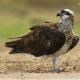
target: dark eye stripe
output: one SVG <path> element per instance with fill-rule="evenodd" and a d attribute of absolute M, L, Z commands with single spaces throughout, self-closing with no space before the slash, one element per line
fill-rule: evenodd
<path fill-rule="evenodd" d="M 62 9 L 61 13 L 65 13 L 64 9 L 63 11 Z"/>
<path fill-rule="evenodd" d="M 70 13 L 63 10 L 62 9 L 61 13 L 64 13 L 68 15 L 72 15 Z"/>
<path fill-rule="evenodd" d="M 68 12 L 66 12 L 67 15 L 72 15 Z"/>

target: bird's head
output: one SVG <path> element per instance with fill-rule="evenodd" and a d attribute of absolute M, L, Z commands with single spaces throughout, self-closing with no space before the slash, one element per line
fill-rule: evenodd
<path fill-rule="evenodd" d="M 57 13 L 57 17 L 58 16 L 64 20 L 66 19 L 70 19 L 72 22 L 73 25 L 74 21 L 74 12 L 69 9 L 65 9 L 61 10 L 61 11 Z"/>

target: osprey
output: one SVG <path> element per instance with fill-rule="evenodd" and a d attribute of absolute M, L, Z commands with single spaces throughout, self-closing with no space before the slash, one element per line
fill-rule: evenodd
<path fill-rule="evenodd" d="M 17 53 L 22 52 L 29 53 L 37 57 L 45 55 L 53 55 L 54 53 L 58 55 L 55 56 L 55 59 L 53 61 L 55 64 L 55 71 L 59 72 L 60 70 L 58 66 L 57 68 L 58 61 L 57 57 L 60 55 L 61 55 L 67 52 L 73 48 L 78 43 L 79 39 L 79 38 L 73 31 L 74 19 L 74 15 L 73 11 L 72 11 L 68 9 L 64 9 L 60 11 L 57 15 L 58 16 L 60 16 L 60 20 L 56 23 L 52 22 L 46 22 L 43 24 L 34 26 L 30 28 L 31 31 L 27 34 L 21 37 L 16 38 L 14 38 L 18 40 L 9 41 L 11 42 L 7 42 L 4 44 L 8 47 L 11 47 L 12 49 L 13 50 L 9 53 Z"/>

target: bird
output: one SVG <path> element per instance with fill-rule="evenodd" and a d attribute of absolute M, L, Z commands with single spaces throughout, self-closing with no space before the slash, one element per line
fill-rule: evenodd
<path fill-rule="evenodd" d="M 60 18 L 59 19 L 58 21 L 54 23 L 55 22 L 45 22 L 42 24 L 37 25 L 33 26 L 30 28 L 30 32 L 25 35 L 22 35 L 24 36 L 13 38 L 16 39 L 16 40 L 9 41 L 5 43 L 5 46 L 8 47 L 12 48 L 12 52 L 11 50 L 10 54 L 18 53 L 22 53 L 20 52 L 30 54 L 36 57 L 44 56 L 44 55 L 48 56 L 50 55 L 56 57 L 53 59 L 53 63 L 55 66 L 54 65 L 54 70 L 55 72 L 59 72 L 61 71 L 57 65 L 59 64 L 58 56 L 62 55 L 66 53 L 75 47 L 79 40 L 79 36 L 76 34 L 75 33 L 73 29 L 74 29 L 74 12 L 72 10 L 68 9 L 63 9 L 59 11 L 56 16 Z M 56 54 L 56 56 L 53 55 Z"/>

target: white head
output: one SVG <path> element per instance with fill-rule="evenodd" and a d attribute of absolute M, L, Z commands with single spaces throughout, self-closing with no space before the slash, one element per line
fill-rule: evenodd
<path fill-rule="evenodd" d="M 61 17 L 65 15 L 70 16 L 74 16 L 74 12 L 69 9 L 64 9 L 62 10 L 56 15 Z"/>
<path fill-rule="evenodd" d="M 69 9 L 64 9 L 60 11 L 57 15 L 58 17 L 59 15 L 62 20 L 68 19 L 71 20 L 72 24 L 74 23 L 74 12 Z"/>

